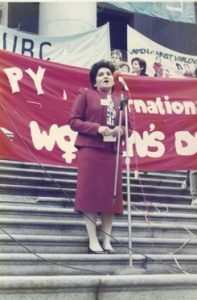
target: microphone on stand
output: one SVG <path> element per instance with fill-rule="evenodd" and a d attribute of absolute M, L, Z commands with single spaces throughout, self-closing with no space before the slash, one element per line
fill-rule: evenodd
<path fill-rule="evenodd" d="M 113 73 L 113 76 L 116 81 L 117 78 L 122 87 L 124 91 L 129 92 L 129 89 L 123 77 L 121 72 L 117 70 Z"/>

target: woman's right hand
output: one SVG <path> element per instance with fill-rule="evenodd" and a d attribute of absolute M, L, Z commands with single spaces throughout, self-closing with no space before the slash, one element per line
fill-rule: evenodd
<path fill-rule="evenodd" d="M 109 127 L 105 126 L 99 126 L 98 131 L 98 133 L 102 135 L 103 136 L 108 136 L 112 134 L 112 131 Z"/>

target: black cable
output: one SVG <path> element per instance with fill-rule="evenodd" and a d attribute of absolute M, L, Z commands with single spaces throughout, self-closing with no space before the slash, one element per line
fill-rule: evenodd
<path fill-rule="evenodd" d="M 55 262 L 48 259 L 44 258 L 40 255 L 32 251 L 22 243 L 16 239 L 4 229 L 1 226 L 0 229 L 5 234 L 12 240 L 18 244 L 28 252 L 30 253 L 41 260 L 53 265 L 56 265 L 60 267 L 69 268 L 74 270 L 78 270 L 82 271 L 89 272 L 96 274 L 102 275 L 106 275 L 106 274 L 101 272 L 88 269 L 76 267 L 74 267 L 66 265 L 59 264 Z"/>

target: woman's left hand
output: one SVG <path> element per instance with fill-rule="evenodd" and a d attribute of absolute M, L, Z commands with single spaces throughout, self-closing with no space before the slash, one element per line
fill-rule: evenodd
<path fill-rule="evenodd" d="M 118 137 L 119 130 L 119 126 L 117 126 L 112 130 L 111 135 L 115 137 Z M 120 129 L 121 131 L 120 135 L 124 134 L 123 133 L 123 129 L 122 128 Z"/>

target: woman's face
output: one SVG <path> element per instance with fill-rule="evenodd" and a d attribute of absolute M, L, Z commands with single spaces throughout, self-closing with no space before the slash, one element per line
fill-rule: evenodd
<path fill-rule="evenodd" d="M 134 60 L 132 63 L 132 70 L 135 71 L 139 72 L 141 68 L 140 67 L 139 61 L 138 60 Z"/>
<path fill-rule="evenodd" d="M 120 62 L 121 61 L 119 56 L 116 54 L 112 54 L 111 59 L 111 60 L 113 64 L 113 65 L 117 66 Z"/>
<path fill-rule="evenodd" d="M 96 78 L 95 87 L 98 89 L 96 90 L 110 91 L 114 85 L 114 79 L 110 69 L 106 68 L 100 68 L 97 73 Z"/>

